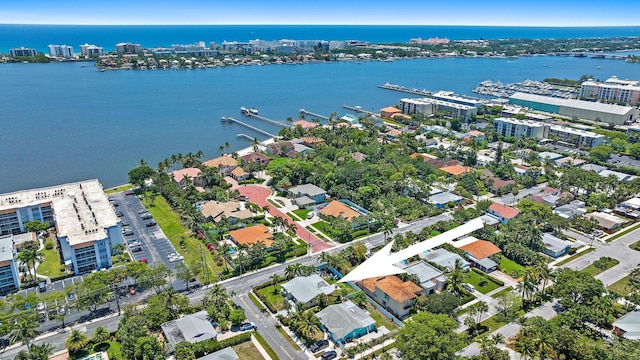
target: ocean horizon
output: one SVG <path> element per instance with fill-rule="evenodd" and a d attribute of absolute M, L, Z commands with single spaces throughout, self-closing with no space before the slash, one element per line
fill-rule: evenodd
<path fill-rule="evenodd" d="M 359 40 L 374 43 L 406 43 L 412 38 L 447 38 L 455 40 L 485 39 L 489 40 L 504 39 L 556 39 L 579 38 L 600 38 L 640 36 L 640 26 L 593 26 L 589 27 L 527 26 L 499 26 L 417 25 L 40 25 L 0 24 L 0 53 L 8 53 L 9 49 L 23 46 L 46 52 L 48 44 L 64 44 L 72 46 L 79 52 L 79 45 L 86 43 L 104 47 L 105 51 L 112 51 L 116 43 L 123 42 L 139 43 L 146 48 L 194 43 L 200 41 L 220 43 L 224 41 L 247 41 L 256 39 L 269 40 L 291 39 L 298 40 Z"/>

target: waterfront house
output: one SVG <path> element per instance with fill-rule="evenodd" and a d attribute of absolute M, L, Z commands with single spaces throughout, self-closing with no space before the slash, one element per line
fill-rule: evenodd
<path fill-rule="evenodd" d="M 233 230 L 229 232 L 229 236 L 232 241 L 237 245 L 244 245 L 251 246 L 261 242 L 268 248 L 272 246 L 273 240 L 273 235 L 267 226 L 261 224 L 257 224 L 250 227 Z"/>
<path fill-rule="evenodd" d="M 319 124 L 312 122 L 311 122 L 304 120 L 299 120 L 294 122 L 291 124 L 295 127 L 298 126 L 303 127 L 301 128 L 305 130 L 309 130 L 319 126 Z"/>
<path fill-rule="evenodd" d="M 433 266 L 428 264 L 423 261 L 415 261 L 403 266 L 403 269 L 408 273 L 417 276 L 425 295 L 429 295 L 437 291 L 445 290 L 446 280 L 443 272 Z"/>
<path fill-rule="evenodd" d="M 640 310 L 634 310 L 622 316 L 616 321 L 613 324 L 613 333 L 617 335 L 625 338 L 631 340 L 640 340 Z"/>
<path fill-rule="evenodd" d="M 455 268 L 456 261 L 458 261 L 463 269 L 467 270 L 470 266 L 469 262 L 468 262 L 458 254 L 451 252 L 442 248 L 438 248 L 424 253 L 420 253 L 419 257 L 426 261 L 446 269 L 451 269 Z"/>
<path fill-rule="evenodd" d="M 241 166 L 247 166 L 248 164 L 257 163 L 264 165 L 268 165 L 271 160 L 269 157 L 261 153 L 257 152 L 253 152 L 251 153 L 240 157 Z"/>
<path fill-rule="evenodd" d="M 219 170 L 219 174 L 223 176 L 229 176 L 232 170 L 238 167 L 238 161 L 235 159 L 227 155 L 225 155 L 203 162 L 202 165 L 209 167 L 215 168 Z"/>
<path fill-rule="evenodd" d="M 287 190 L 293 199 L 294 203 L 295 203 L 299 206 L 303 206 L 311 204 L 317 204 L 321 203 L 326 200 L 327 194 L 325 190 L 316 186 L 312 184 L 304 184 L 302 185 L 296 186 Z"/>
<path fill-rule="evenodd" d="M 225 217 L 230 224 L 235 224 L 240 221 L 249 219 L 253 217 L 253 214 L 250 210 L 242 208 L 240 203 L 235 201 L 222 202 L 214 201 L 208 201 L 199 208 L 199 209 L 203 216 L 209 221 L 216 223 L 222 220 Z"/>
<path fill-rule="evenodd" d="M 281 287 L 285 297 L 293 301 L 297 304 L 302 304 L 309 307 L 312 307 L 316 305 L 316 296 L 323 294 L 329 295 L 338 288 L 336 285 L 330 285 L 321 277 L 317 274 L 312 274 L 312 275 L 301 277 L 296 277 L 283 284 Z"/>
<path fill-rule="evenodd" d="M 177 344 L 183 341 L 188 342 L 192 344 L 211 339 L 215 339 L 217 336 L 217 332 L 211 323 L 208 319 L 207 311 L 205 310 L 193 314 L 185 315 L 178 319 L 161 324 L 161 328 L 167 341 L 167 345 L 170 351 L 174 349 Z"/>
<path fill-rule="evenodd" d="M 250 173 L 246 171 L 242 168 L 241 167 L 237 167 L 231 171 L 230 175 L 234 180 L 239 181 L 243 181 L 248 179 L 251 177 L 251 173 Z"/>
<path fill-rule="evenodd" d="M 184 168 L 179 170 L 173 171 L 171 174 L 174 182 L 178 184 L 186 185 L 186 183 L 199 184 L 198 178 L 201 173 L 201 170 L 197 168 Z"/>
<path fill-rule="evenodd" d="M 403 281 L 395 275 L 371 278 L 360 281 L 359 285 L 365 292 L 369 296 L 398 318 L 403 318 L 409 315 L 411 311 L 413 302 L 416 297 L 424 294 L 424 290 L 416 284 L 410 281 Z"/>
<path fill-rule="evenodd" d="M 497 203 L 493 202 L 488 209 L 488 214 L 495 216 L 504 226 L 510 220 L 515 218 L 519 215 L 520 211 L 514 208 L 508 206 L 504 204 Z"/>
<path fill-rule="evenodd" d="M 566 254 L 573 245 L 573 243 L 559 238 L 555 236 L 551 233 L 543 233 L 542 241 L 545 247 L 542 252 L 554 258 L 557 258 Z"/>
<path fill-rule="evenodd" d="M 345 122 L 350 125 L 360 124 L 359 123 L 359 119 L 357 116 L 350 114 L 346 114 L 340 118 L 340 120 Z"/>
<path fill-rule="evenodd" d="M 375 320 L 364 310 L 359 307 L 349 300 L 339 304 L 330 305 L 317 313 L 316 315 L 322 324 L 321 328 L 328 333 L 331 340 L 337 344 L 344 344 L 351 339 L 355 339 L 375 331 Z"/>
<path fill-rule="evenodd" d="M 397 114 L 402 114 L 402 110 L 396 107 L 392 106 L 388 106 L 380 110 L 380 116 L 385 119 L 393 119 L 393 117 Z"/>
<path fill-rule="evenodd" d="M 340 217 L 346 220 L 352 221 L 354 219 L 361 216 L 359 212 L 353 209 L 340 201 L 334 200 L 320 210 L 320 214 L 327 216 L 332 216 L 337 218 Z"/>
<path fill-rule="evenodd" d="M 498 268 L 498 264 L 489 258 L 491 256 L 500 253 L 502 250 L 490 242 L 485 240 L 478 240 L 460 247 L 467 255 L 467 259 L 471 262 L 473 266 L 485 272 L 490 272 Z"/>

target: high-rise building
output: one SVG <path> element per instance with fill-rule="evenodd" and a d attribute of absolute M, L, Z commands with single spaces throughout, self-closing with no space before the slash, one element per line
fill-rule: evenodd
<path fill-rule="evenodd" d="M 417 113 L 421 113 L 427 115 L 431 115 L 437 112 L 442 112 L 447 116 L 454 118 L 458 118 L 466 121 L 470 120 L 471 116 L 477 113 L 477 108 L 475 107 L 432 98 L 404 98 L 400 100 L 399 107 L 403 114 L 412 115 Z"/>
<path fill-rule="evenodd" d="M 493 123 L 497 134 L 507 137 L 515 137 L 517 138 L 522 136 L 527 137 L 534 137 L 540 139 L 548 138 L 549 125 L 544 123 L 528 120 L 520 120 L 512 118 L 494 118 Z"/>
<path fill-rule="evenodd" d="M 637 104 L 640 100 L 640 81 L 623 80 L 618 79 L 615 75 L 604 82 L 598 82 L 590 79 L 582 83 L 580 90 L 580 97 L 588 99 L 597 99 L 615 101 L 633 104 Z"/>
<path fill-rule="evenodd" d="M 86 43 L 84 45 L 80 45 L 80 52 L 83 57 L 88 58 L 95 58 L 100 56 L 104 54 L 104 52 L 103 47 L 99 47 L 95 45 L 91 45 Z"/>
<path fill-rule="evenodd" d="M 13 235 L 4 235 L 0 237 L 0 294 L 5 295 L 10 292 L 17 290 L 19 287 L 19 282 L 18 271 L 16 263 L 16 252 L 13 240 Z"/>
<path fill-rule="evenodd" d="M 15 57 L 32 56 L 36 56 L 36 50 L 32 48 L 27 48 L 22 47 L 18 48 L 10 49 L 10 56 Z"/>
<path fill-rule="evenodd" d="M 115 48 L 118 55 L 131 54 L 137 54 L 141 52 L 141 45 L 139 44 L 132 44 L 131 42 L 127 42 L 125 43 L 118 43 Z"/>

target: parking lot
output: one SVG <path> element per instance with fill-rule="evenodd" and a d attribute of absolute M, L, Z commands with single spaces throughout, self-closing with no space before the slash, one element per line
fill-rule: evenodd
<path fill-rule="evenodd" d="M 180 260 L 171 262 L 167 255 L 177 252 L 158 225 L 148 226 L 146 225 L 155 222 L 145 209 L 140 199 L 134 195 L 127 195 L 123 192 L 112 194 L 108 197 L 119 205 L 115 208 L 123 213 L 121 220 L 123 224 L 128 224 L 126 227 L 130 229 L 133 234 L 122 237 L 125 245 L 135 261 L 145 260 L 150 264 L 163 263 L 173 270 L 175 270 L 175 266 Z M 131 247 L 126 244 L 132 243 Z"/>

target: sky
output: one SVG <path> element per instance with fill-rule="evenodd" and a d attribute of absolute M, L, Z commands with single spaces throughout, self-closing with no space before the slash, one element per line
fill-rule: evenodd
<path fill-rule="evenodd" d="M 608 2 L 589 0 L 456 0 L 452 1 L 432 0 L 244 0 L 237 1 L 205 0 L 110 0 L 106 1 L 76 0 L 0 0 L 0 24 L 157 25 L 179 25 L 196 24 L 211 25 L 254 24 L 365 25 L 481 25 L 506 26 L 640 26 L 640 0 L 620 0 Z"/>

